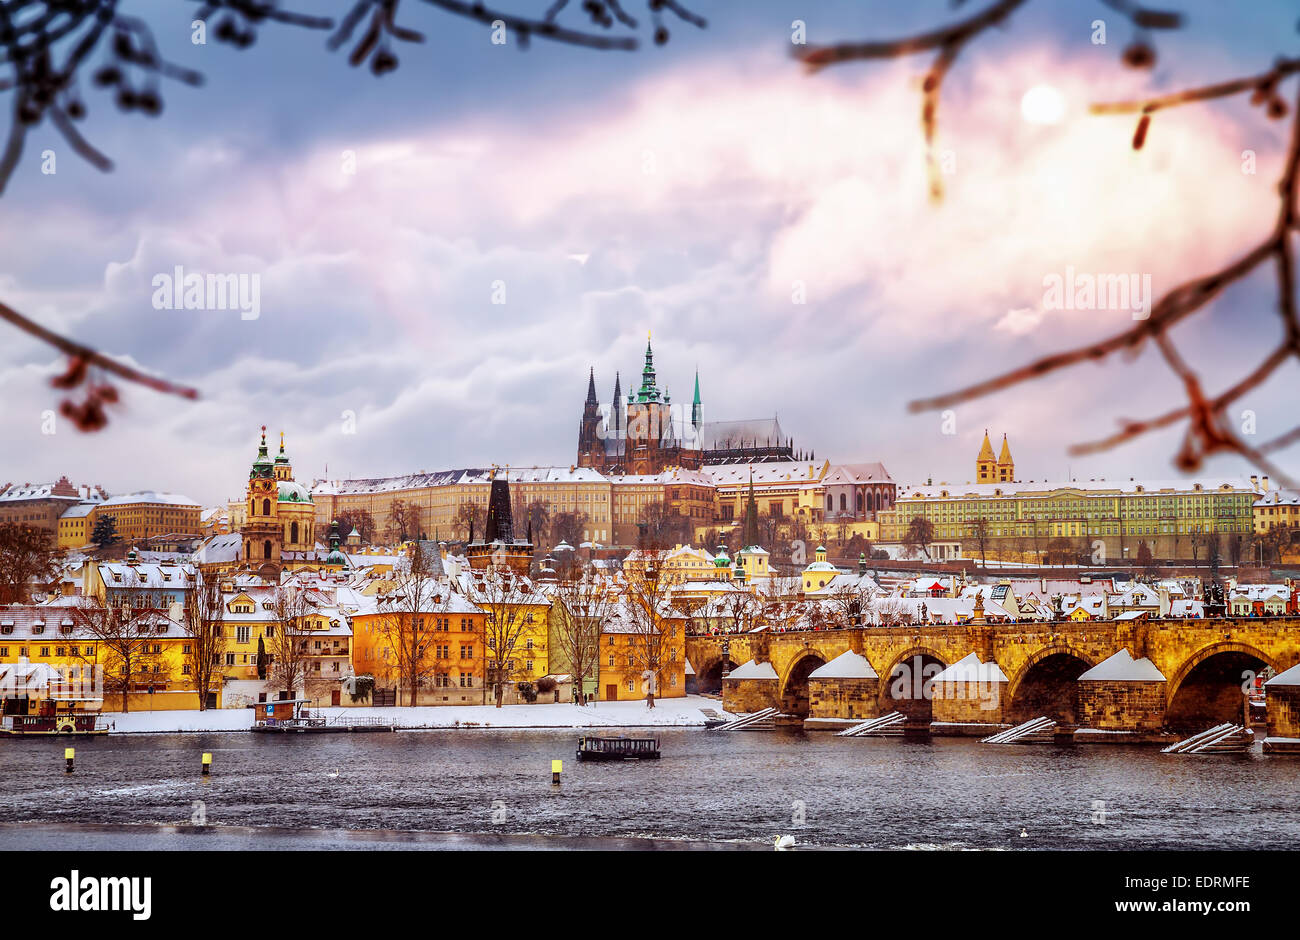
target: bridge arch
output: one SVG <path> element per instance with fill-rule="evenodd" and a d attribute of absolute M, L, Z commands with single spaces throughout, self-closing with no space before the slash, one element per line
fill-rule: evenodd
<path fill-rule="evenodd" d="M 880 678 L 879 699 L 882 714 L 898 710 L 905 715 L 908 724 L 929 724 L 933 719 L 932 678 L 950 664 L 936 649 L 917 645 L 909 648 L 896 656 L 885 670 L 876 671 Z"/>
<path fill-rule="evenodd" d="M 720 654 L 704 661 L 700 666 L 691 665 L 696 669 L 696 688 L 698 692 L 720 693 L 722 689 L 722 671 L 724 659 Z M 731 662 L 732 668 L 738 667 L 741 663 Z"/>
<path fill-rule="evenodd" d="M 1077 724 L 1077 678 L 1098 662 L 1092 655 L 1068 643 L 1057 642 L 1038 650 L 1028 658 L 1008 684 L 1006 720 L 1018 723 L 1044 715 L 1066 725 Z"/>
<path fill-rule="evenodd" d="M 810 710 L 809 701 L 808 674 L 826 663 L 826 659 L 815 649 L 807 649 L 794 659 L 780 683 L 779 689 L 780 707 L 781 712 L 788 715 L 808 716 Z"/>
<path fill-rule="evenodd" d="M 1198 731 L 1226 721 L 1239 723 L 1243 720 L 1244 684 L 1249 678 L 1247 673 L 1258 674 L 1266 665 L 1281 672 L 1279 664 L 1273 657 L 1251 644 L 1229 640 L 1212 643 L 1193 654 L 1166 683 L 1166 725 L 1174 731 Z"/>

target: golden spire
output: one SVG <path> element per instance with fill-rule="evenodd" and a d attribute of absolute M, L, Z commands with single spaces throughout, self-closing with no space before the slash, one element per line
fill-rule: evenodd
<path fill-rule="evenodd" d="M 978 462 L 988 461 L 993 463 L 995 460 L 987 430 L 986 428 L 982 445 L 977 458 Z"/>

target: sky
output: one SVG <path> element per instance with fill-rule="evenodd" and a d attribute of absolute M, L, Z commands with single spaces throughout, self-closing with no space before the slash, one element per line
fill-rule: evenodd
<path fill-rule="evenodd" d="M 572 464 L 589 368 L 608 402 L 617 369 L 633 385 L 650 331 L 661 386 L 687 404 L 698 367 L 706 421 L 777 416 L 798 445 L 834 462 L 882 461 L 898 483 L 969 481 L 982 434 L 1008 435 L 1021 479 L 1173 477 L 1178 428 L 1094 457 L 1069 457 L 1069 445 L 1110 434 L 1119 418 L 1152 417 L 1182 402 L 1180 386 L 1153 350 L 1080 367 L 956 407 L 952 415 L 908 412 L 907 404 L 1132 326 L 1132 310 L 1056 309 L 1046 285 L 1074 274 L 1148 277 L 1153 295 L 1234 259 L 1269 233 L 1286 127 L 1240 99 L 1158 113 L 1142 151 L 1132 151 L 1133 118 L 1089 115 L 1088 102 L 1131 98 L 1261 72 L 1298 42 L 1291 3 L 1184 3 L 1186 29 L 1152 36 L 1159 58 L 1151 71 L 1120 66 L 1134 28 L 1102 2 L 1038 1 L 966 47 L 944 84 L 937 124 L 946 198 L 929 200 L 919 115 L 926 56 L 843 65 L 810 75 L 791 59 L 792 23 L 804 21 L 809 42 L 897 38 L 969 15 L 944 1 L 688 3 L 710 23 L 703 31 L 670 18 L 670 42 L 626 54 L 532 42 L 527 50 L 493 44 L 486 28 L 411 2 L 399 14 L 428 41 L 396 48 L 401 67 L 380 79 L 327 50 L 321 32 L 267 26 L 249 50 L 191 43 L 189 2 L 124 0 L 122 7 L 150 23 L 164 56 L 206 74 L 201 89 L 165 82 L 162 116 L 123 115 L 85 81 L 85 135 L 116 163 L 107 175 L 82 163 L 48 124 L 36 129 L 0 205 L 0 300 L 57 331 L 200 391 L 195 403 L 125 384 L 106 429 L 90 435 L 45 418 L 62 398 L 47 382 L 65 366 L 54 351 L 0 324 L 0 483 L 69 478 L 117 492 L 155 488 L 211 504 L 241 496 L 261 424 L 284 435 L 300 482 L 472 466 Z M 1213 391 L 1248 373 L 1279 338 L 1274 277 L 1266 270 L 1235 286 L 1173 334 Z M 157 309 L 154 278 L 183 271 L 258 276 L 261 306 L 254 320 L 233 309 Z M 1294 425 L 1298 370 L 1292 364 L 1242 402 L 1262 442 Z M 1025 112 L 1024 93 L 1044 85 L 1061 113 Z M 1244 460 L 1212 458 L 1207 475 L 1251 473 Z M 1300 446 L 1274 456 L 1294 477 Z M 315 0 L 310 12 L 343 12 L 347 3 Z M 55 173 L 42 173 L 44 150 L 54 151 Z"/>

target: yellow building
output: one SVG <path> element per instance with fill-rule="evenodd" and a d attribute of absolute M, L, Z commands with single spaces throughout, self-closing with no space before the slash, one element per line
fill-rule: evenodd
<path fill-rule="evenodd" d="M 395 529 L 394 509 L 400 503 L 410 511 L 413 530 L 406 533 L 407 538 L 464 539 L 469 533 L 461 517 L 461 505 L 475 507 L 485 518 L 491 482 L 491 470 L 470 469 L 411 474 L 403 477 L 321 481 L 312 490 L 318 525 L 323 525 L 349 511 L 368 511 L 376 524 L 376 537 L 396 542 L 401 535 Z M 526 507 L 533 502 L 545 502 L 552 516 L 561 513 L 581 514 L 586 520 L 580 538 L 608 544 L 612 537 L 610 481 L 591 468 L 561 467 L 537 467 L 501 469 L 510 483 L 511 499 L 519 518 L 524 521 Z"/>
<path fill-rule="evenodd" d="M 530 589 L 524 596 L 524 602 L 520 604 L 523 620 L 516 645 L 517 655 L 511 679 L 516 682 L 534 682 L 551 672 L 549 650 L 549 625 L 550 599 L 544 594 Z"/>
<path fill-rule="evenodd" d="M 805 568 L 801 575 L 804 593 L 811 593 L 821 591 L 830 586 L 837 576 L 842 572 L 829 562 L 826 547 L 818 545 L 815 551 L 814 561 Z"/>
<path fill-rule="evenodd" d="M 1140 544 L 1145 542 L 1155 557 L 1208 557 L 1206 543 L 1218 535 L 1223 556 L 1229 555 L 1229 541 L 1249 535 L 1254 525 L 1253 507 L 1259 496 L 1251 482 L 1231 477 L 1198 480 L 1150 481 L 1093 480 L 1051 484 L 1044 482 L 899 486 L 896 507 L 881 514 L 881 541 L 902 542 L 914 518 L 926 519 L 932 526 L 934 541 L 963 542 L 970 556 L 981 536 L 990 548 L 1028 556 L 1045 554 L 1051 541 L 1064 540 L 1073 548 L 1097 557 L 1096 564 L 1118 564 L 1136 557 Z"/>
<path fill-rule="evenodd" d="M 100 486 L 72 485 L 65 475 L 56 482 L 37 484 L 24 483 L 20 484 L 6 483 L 0 484 L 0 525 L 14 523 L 45 530 L 56 539 L 59 534 L 59 520 L 72 507 L 84 502 L 97 502 L 108 497 Z"/>
<path fill-rule="evenodd" d="M 1275 527 L 1283 527 L 1300 528 L 1300 491 L 1277 489 L 1266 492 L 1253 503 L 1253 531 L 1257 534 L 1262 534 Z M 1264 478 L 1266 487 L 1268 478 Z"/>
<path fill-rule="evenodd" d="M 425 677 L 417 696 L 419 705 L 464 704 L 484 704 L 488 701 L 485 680 L 485 612 L 445 584 L 426 584 L 427 600 L 421 613 L 410 613 L 410 604 L 392 595 L 379 596 L 351 617 L 354 640 L 353 664 L 357 673 L 375 676 L 377 688 L 396 689 L 398 702 L 408 705 L 409 691 L 403 687 L 398 651 L 393 648 L 394 634 L 419 629 L 424 636 L 433 636 L 416 671 Z M 418 627 L 414 623 L 415 618 L 421 618 Z"/>
<path fill-rule="evenodd" d="M 656 699 L 685 696 L 685 651 L 686 617 L 666 607 L 655 618 L 652 627 L 643 614 L 637 617 L 628 606 L 637 600 L 628 597 L 602 627 L 599 657 L 598 699 L 602 701 L 645 700 L 652 685 L 644 673 L 653 672 Z M 658 659 L 658 670 L 648 670 L 646 665 Z"/>
<path fill-rule="evenodd" d="M 85 669 L 92 678 L 96 667 L 103 669 L 102 689 L 105 711 L 121 711 L 124 690 L 129 710 L 169 710 L 198 708 L 198 700 L 191 679 L 189 638 L 183 624 L 155 610 L 139 614 L 130 634 L 132 651 L 130 675 L 126 677 L 123 657 L 116 651 L 114 642 L 107 642 L 86 626 L 102 609 L 83 606 L 0 605 L 0 662 L 12 663 L 22 660 L 50 665 L 64 671 L 75 668 Z"/>
<path fill-rule="evenodd" d="M 649 563 L 653 562 L 657 568 L 661 586 L 672 587 L 691 581 L 708 580 L 714 577 L 714 555 L 703 549 L 696 549 L 689 545 L 677 544 L 673 549 L 660 551 L 635 549 L 624 558 L 622 565 L 624 573 L 629 577 L 642 578 Z"/>
<path fill-rule="evenodd" d="M 83 502 L 69 507 L 58 520 L 57 545 L 58 549 L 70 549 L 81 548 L 89 543 L 93 527 L 92 517 L 97 504 L 92 502 Z"/>
<path fill-rule="evenodd" d="M 121 541 L 141 541 L 158 536 L 175 535 L 197 537 L 200 531 L 201 506 L 189 498 L 176 494 L 148 491 L 116 496 L 104 500 L 94 507 L 86 521 L 88 536 L 93 533 L 94 523 L 106 516 L 113 517 L 116 533 Z"/>
<path fill-rule="evenodd" d="M 815 462 L 780 461 L 767 463 L 709 465 L 702 470 L 715 482 L 717 497 L 718 521 L 724 524 L 743 521 L 751 478 L 758 515 L 776 514 L 793 520 L 798 518 L 807 523 L 818 521 L 822 517 L 823 493 L 821 482 L 830 468 L 829 461 Z"/>

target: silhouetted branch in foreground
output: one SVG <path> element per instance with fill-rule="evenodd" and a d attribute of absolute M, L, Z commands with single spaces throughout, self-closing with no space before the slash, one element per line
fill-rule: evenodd
<path fill-rule="evenodd" d="M 1195 471 L 1212 453 L 1235 452 L 1285 485 L 1294 484 L 1266 455 L 1300 440 L 1300 426 L 1254 448 L 1244 441 L 1227 417 L 1226 407 L 1262 384 L 1293 356 L 1300 361 L 1300 321 L 1297 317 L 1295 255 L 1297 177 L 1300 170 L 1300 99 L 1290 108 L 1279 92 L 1280 84 L 1300 71 L 1300 59 L 1279 58 L 1271 69 L 1261 74 L 1135 101 L 1093 104 L 1092 114 L 1139 114 L 1132 145 L 1136 151 L 1144 146 L 1154 113 L 1176 106 L 1250 93 L 1250 104 L 1263 107 L 1269 119 L 1279 120 L 1291 114 L 1291 134 L 1279 187 L 1279 209 L 1270 235 L 1224 268 L 1188 280 L 1169 291 L 1154 304 L 1148 318 L 1109 338 L 1051 355 L 957 391 L 909 403 L 911 412 L 948 408 L 1083 362 L 1103 359 L 1118 351 L 1133 355 L 1150 339 L 1184 386 L 1186 404 L 1147 420 L 1120 419 L 1121 430 L 1107 438 L 1070 447 L 1072 455 L 1104 451 L 1146 433 L 1187 420 L 1187 429 L 1174 463 L 1185 472 Z M 1231 285 L 1270 260 L 1275 264 L 1282 339 L 1247 376 L 1216 396 L 1207 396 L 1197 373 L 1191 369 L 1170 338 L 1170 328 L 1205 307 Z M 982 12 L 950 26 L 901 40 L 811 47 L 796 54 L 813 71 L 837 63 L 863 59 L 893 58 L 925 51 L 937 51 L 923 84 L 922 124 L 926 137 L 932 199 L 943 198 L 933 151 L 939 86 L 964 44 L 994 26 L 1000 25 L 1029 0 L 1000 0 Z M 1149 69 L 1156 55 L 1141 33 L 1144 29 L 1173 29 L 1182 26 L 1181 14 L 1148 10 L 1123 0 L 1102 0 L 1131 20 L 1140 33 L 1123 52 L 1124 65 Z"/>
<path fill-rule="evenodd" d="M 20 162 L 27 133 L 47 118 L 75 153 L 103 172 L 113 169 L 112 160 L 87 141 L 76 126 L 88 113 L 79 78 L 93 55 L 103 58 L 90 74 L 90 85 L 113 94 L 117 109 L 157 117 L 164 107 L 159 81 L 164 78 L 201 86 L 204 76 L 163 59 L 148 22 L 118 11 L 126 0 L 0 0 L 0 95 L 12 94 L 11 121 L 0 156 L 0 196 Z M 199 5 L 192 18 L 206 25 L 212 20 L 215 40 L 243 49 L 255 44 L 259 29 L 270 23 L 332 32 L 326 45 L 333 51 L 350 41 L 359 26 L 369 21 L 348 57 L 355 67 L 368 60 L 376 77 L 398 68 L 393 42 L 422 43 L 425 35 L 396 21 L 401 0 L 354 0 L 342 20 L 282 9 L 278 0 L 188 0 Z M 585 0 L 580 6 L 591 28 L 560 23 L 569 0 L 555 0 L 541 19 L 515 15 L 480 3 L 456 0 L 419 0 L 429 7 L 475 21 L 512 37 L 524 49 L 533 37 L 586 48 L 630 51 L 639 48 L 638 23 L 620 0 Z M 95 374 L 102 371 L 164 393 L 195 399 L 198 391 L 133 369 L 73 340 L 58 335 L 0 303 L 0 319 L 68 355 L 68 371 L 51 381 L 56 388 L 87 388 L 83 402 L 63 401 L 61 411 L 83 431 L 98 430 L 107 424 L 105 406 L 118 402 L 117 388 Z M 700 29 L 708 23 L 674 0 L 645 0 L 656 45 L 670 40 L 665 13 Z"/>

